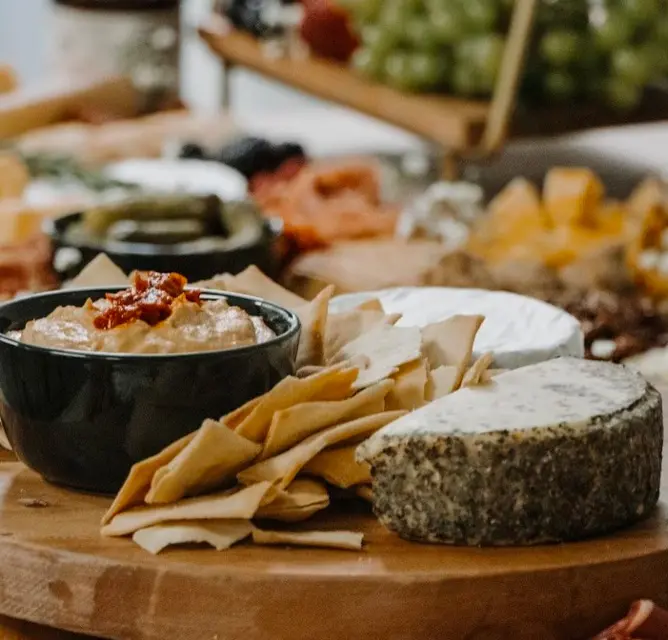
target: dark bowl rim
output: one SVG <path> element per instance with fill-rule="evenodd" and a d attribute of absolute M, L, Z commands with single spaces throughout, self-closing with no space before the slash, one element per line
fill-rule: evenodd
<path fill-rule="evenodd" d="M 58 229 L 58 222 L 68 226 L 83 215 L 84 211 L 74 211 L 51 218 L 47 218 L 41 225 L 42 232 L 53 242 L 57 242 L 63 248 L 103 252 L 108 254 L 130 258 L 137 256 L 171 258 L 194 256 L 203 256 L 217 254 L 232 254 L 255 247 L 268 240 L 273 241 L 282 235 L 284 227 L 282 219 L 276 216 L 263 216 L 261 220 L 261 232 L 256 242 L 226 249 L 218 247 L 199 246 L 200 240 L 177 243 L 163 246 L 154 244 L 118 241 L 86 242 L 74 242 L 66 238 L 64 232 Z"/>
<path fill-rule="evenodd" d="M 267 341 L 258 344 L 206 351 L 164 354 L 143 354 L 82 351 L 71 349 L 54 348 L 24 343 L 8 336 L 4 332 L 0 332 L 0 344 L 30 352 L 55 355 L 61 357 L 93 361 L 116 362 L 159 362 L 196 359 L 211 359 L 236 356 L 258 352 L 287 341 L 299 334 L 302 328 L 301 321 L 295 312 L 263 298 L 213 289 L 199 289 L 203 295 L 214 299 L 227 298 L 232 302 L 236 299 L 259 304 L 260 307 L 270 308 L 286 317 L 290 325 L 286 331 Z M 91 296 L 125 290 L 128 287 L 116 286 L 114 287 L 86 287 L 62 289 L 23 296 L 0 304 L 0 312 L 9 306 L 37 298 L 58 298 L 68 293 L 77 293 L 90 292 Z M 60 305 L 56 304 L 53 309 Z"/>

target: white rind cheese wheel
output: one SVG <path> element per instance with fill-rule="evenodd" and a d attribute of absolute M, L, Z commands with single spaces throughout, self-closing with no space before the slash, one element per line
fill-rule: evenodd
<path fill-rule="evenodd" d="M 561 358 L 501 374 L 488 385 L 462 389 L 400 419 L 380 430 L 358 448 L 357 456 L 372 466 L 374 510 L 384 525 L 411 540 L 469 545 L 513 545 L 575 540 L 610 532 L 647 516 L 659 500 L 663 434 L 661 395 L 638 374 L 620 365 L 569 358 Z"/>
<path fill-rule="evenodd" d="M 535 299 L 511 293 L 492 291 L 438 287 L 404 287 L 372 292 L 348 294 L 334 298 L 329 307 L 335 313 L 348 310 L 371 298 L 378 298 L 387 313 L 401 313 L 402 317 L 397 326 L 422 326 L 445 319 L 456 314 L 483 314 L 486 319 L 476 337 L 474 348 L 474 358 L 488 352 L 494 353 L 494 368 L 514 369 L 561 356 L 584 357 L 584 339 L 579 322 L 573 316 L 558 308 Z"/>

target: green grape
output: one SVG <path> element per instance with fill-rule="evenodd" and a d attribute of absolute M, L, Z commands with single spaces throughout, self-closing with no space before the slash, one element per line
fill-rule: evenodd
<path fill-rule="evenodd" d="M 410 53 L 401 51 L 390 54 L 385 60 L 385 78 L 390 85 L 403 91 L 416 91 L 434 88 L 436 86 L 443 83 L 448 66 L 442 57 L 421 53 Z"/>
<path fill-rule="evenodd" d="M 476 85 L 478 93 L 490 93 L 493 89 L 502 60 L 505 43 L 503 36 L 496 34 L 489 34 L 472 38 L 463 42 L 456 48 L 455 53 L 458 63 L 467 65 L 471 71 L 473 78 L 472 82 Z"/>
<path fill-rule="evenodd" d="M 403 0 L 384 0 L 380 14 L 380 22 L 386 26 L 403 28 L 405 21 L 415 15 L 419 15 L 419 11 L 422 5 L 419 1 Z"/>
<path fill-rule="evenodd" d="M 632 39 L 634 32 L 633 26 L 624 15 L 618 12 L 611 12 L 603 23 L 594 27 L 594 39 L 599 49 L 603 51 L 613 51 L 625 45 Z"/>
<path fill-rule="evenodd" d="M 587 29 L 589 24 L 588 3 L 584 0 L 544 0 L 538 3 L 536 21 L 538 27 L 548 29 L 559 27 L 570 28 L 583 31 Z"/>
<path fill-rule="evenodd" d="M 638 86 L 643 86 L 651 79 L 653 70 L 652 65 L 652 60 L 645 51 L 639 49 L 623 48 L 613 52 L 611 59 L 611 66 L 616 76 L 630 84 L 635 84 Z"/>
<path fill-rule="evenodd" d="M 376 26 L 366 26 L 362 30 L 360 35 L 363 47 L 371 51 L 374 55 L 383 56 L 387 54 L 397 47 L 400 43 L 400 36 L 395 32 Z"/>
<path fill-rule="evenodd" d="M 576 91 L 576 82 L 572 74 L 562 70 L 553 70 L 545 74 L 544 83 L 545 92 L 549 97 L 562 102 L 574 98 Z"/>
<path fill-rule="evenodd" d="M 662 13 L 659 0 L 620 0 L 620 4 L 624 15 L 634 23 L 640 25 L 650 24 L 663 14 Z"/>
<path fill-rule="evenodd" d="M 336 0 L 336 4 L 342 7 L 351 16 L 354 23 L 358 24 L 367 24 L 378 20 L 382 8 L 384 3 L 383 0 Z"/>
<path fill-rule="evenodd" d="M 451 4 L 438 10 L 434 9 L 429 13 L 430 26 L 433 36 L 438 42 L 446 45 L 450 45 L 459 42 L 462 38 L 466 36 L 465 19 L 460 10 L 455 6 Z"/>
<path fill-rule="evenodd" d="M 550 64 L 559 67 L 568 65 L 577 60 L 584 47 L 581 36 L 576 32 L 568 30 L 554 30 L 546 33 L 540 40 L 539 49 L 541 56 Z"/>
<path fill-rule="evenodd" d="M 400 51 L 392 53 L 386 58 L 384 68 L 384 73 L 387 83 L 391 86 L 400 90 L 407 91 L 413 91 L 417 88 L 413 84 L 413 77 L 411 73 L 411 66 L 410 55 Z"/>
<path fill-rule="evenodd" d="M 487 33 L 494 30 L 495 25 L 499 17 L 499 7 L 496 0 L 467 0 L 460 5 L 467 30 L 476 33 Z"/>
<path fill-rule="evenodd" d="M 361 74 L 375 80 L 382 80 L 384 73 L 384 58 L 375 54 L 374 52 L 365 47 L 360 47 L 355 51 L 351 60 L 352 67 Z"/>
<path fill-rule="evenodd" d="M 414 53 L 409 55 L 409 72 L 413 86 L 419 89 L 427 89 L 432 88 L 443 82 L 447 76 L 448 62 L 442 57 L 425 53 Z"/>
<path fill-rule="evenodd" d="M 642 97 L 642 89 L 636 84 L 630 83 L 623 79 L 613 77 L 608 79 L 604 86 L 604 91 L 607 102 L 612 108 L 621 111 L 629 111 L 638 106 Z"/>
<path fill-rule="evenodd" d="M 641 47 L 642 54 L 648 62 L 651 71 L 649 80 L 660 79 L 668 70 L 668 53 L 665 46 L 654 39 Z"/>
<path fill-rule="evenodd" d="M 463 96 L 473 96 L 479 93 L 478 85 L 474 76 L 469 66 L 459 61 L 454 67 L 452 79 L 452 87 L 456 94 Z"/>
<path fill-rule="evenodd" d="M 654 38 L 658 44 L 662 45 L 664 48 L 668 48 L 668 15 L 664 14 L 658 18 L 654 25 Z"/>
<path fill-rule="evenodd" d="M 426 19 L 422 17 L 413 17 L 406 22 L 403 35 L 405 42 L 413 48 L 422 51 L 433 51 L 438 49 L 440 45 L 438 37 L 434 30 Z"/>

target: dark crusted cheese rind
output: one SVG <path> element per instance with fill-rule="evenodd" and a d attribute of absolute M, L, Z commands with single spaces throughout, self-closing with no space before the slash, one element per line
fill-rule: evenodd
<path fill-rule="evenodd" d="M 383 524 L 407 539 L 466 545 L 497 545 L 532 544 L 580 539 L 613 531 L 649 515 L 659 497 L 663 432 L 661 395 L 638 375 L 618 365 L 565 358 L 527 367 L 499 376 L 491 386 L 458 391 L 384 428 L 358 448 L 358 457 L 372 465 L 374 510 Z"/>

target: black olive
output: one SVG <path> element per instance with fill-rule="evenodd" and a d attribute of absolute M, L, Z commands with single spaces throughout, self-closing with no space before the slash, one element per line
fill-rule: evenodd
<path fill-rule="evenodd" d="M 178 154 L 180 158 L 191 159 L 197 159 L 201 160 L 206 158 L 207 155 L 203 147 L 195 143 L 185 143 L 181 148 Z"/>
<path fill-rule="evenodd" d="M 274 163 L 275 165 L 273 169 L 277 168 L 287 160 L 293 158 L 304 158 L 306 155 L 302 146 L 296 143 L 289 142 L 275 145 L 273 149 Z"/>
<path fill-rule="evenodd" d="M 265 171 L 270 169 L 273 163 L 273 146 L 267 140 L 251 137 L 247 137 L 233 142 L 225 146 L 221 151 L 219 155 L 220 162 L 234 168 L 248 178 L 261 171 Z"/>

